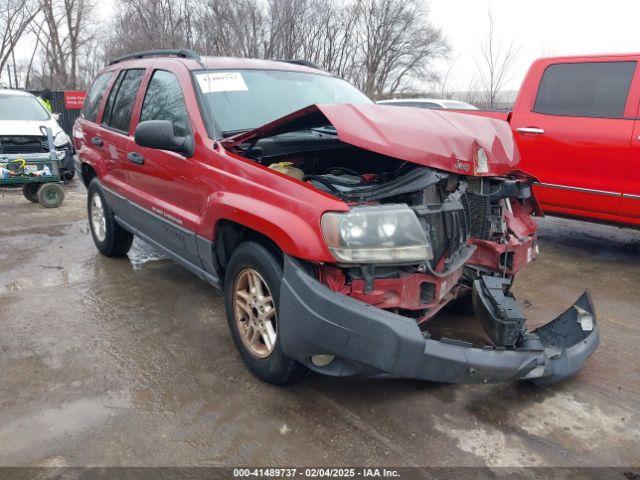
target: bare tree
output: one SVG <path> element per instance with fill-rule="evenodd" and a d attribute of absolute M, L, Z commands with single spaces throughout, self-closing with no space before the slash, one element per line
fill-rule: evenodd
<path fill-rule="evenodd" d="M 510 78 L 512 68 L 519 52 L 513 41 L 505 45 L 496 36 L 495 31 L 494 18 L 490 9 L 488 12 L 488 29 L 486 35 L 480 42 L 480 56 L 476 64 L 480 81 L 485 92 L 486 98 L 486 102 L 490 108 L 494 108 L 497 96 L 503 88 L 505 84 Z"/>
<path fill-rule="evenodd" d="M 360 33 L 362 46 L 362 68 L 357 78 L 352 79 L 364 92 L 373 97 L 378 98 L 384 95 L 391 95 L 398 91 L 407 79 L 413 77 L 426 77 L 429 61 L 444 55 L 449 50 L 440 31 L 428 23 L 427 18 L 428 12 L 423 2 L 416 0 L 360 0 L 357 5 L 361 11 Z"/>
<path fill-rule="evenodd" d="M 31 26 L 31 32 L 36 39 L 36 47 L 32 57 L 39 51 L 40 65 L 39 83 L 50 88 L 70 88 L 74 89 L 85 83 L 85 79 L 80 79 L 78 73 L 80 67 L 79 62 L 84 52 L 94 39 L 94 29 L 91 21 L 93 9 L 93 3 L 89 0 L 40 0 L 41 14 L 41 20 L 36 19 Z M 31 66 L 28 73 L 31 81 Z"/>
<path fill-rule="evenodd" d="M 28 27 L 38 12 L 38 5 L 31 0 L 0 0 L 0 30 L 2 37 L 0 41 L 0 73 L 4 70 L 6 64 L 13 55 L 17 44 L 23 37 L 26 32 Z"/>
<path fill-rule="evenodd" d="M 440 31 L 428 23 L 428 10 L 422 0 L 150 0 L 119 0 L 119 6 L 106 42 L 109 57 L 132 51 L 154 48 L 193 48 L 204 54 L 275 59 L 306 59 L 354 83 L 371 96 L 377 97 L 405 90 L 415 83 L 421 83 L 431 75 L 430 61 L 446 53 L 447 47 Z"/>

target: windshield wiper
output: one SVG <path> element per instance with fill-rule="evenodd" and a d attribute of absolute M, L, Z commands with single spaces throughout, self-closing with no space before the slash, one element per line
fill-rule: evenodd
<path fill-rule="evenodd" d="M 253 130 L 253 128 L 247 128 L 243 129 L 231 130 L 226 130 L 221 132 L 224 139 L 225 138 L 231 137 L 233 136 Z"/>
<path fill-rule="evenodd" d="M 313 128 L 310 130 L 315 131 L 321 133 L 333 135 L 337 134 L 336 128 L 332 125 L 330 124 L 322 126 Z"/>

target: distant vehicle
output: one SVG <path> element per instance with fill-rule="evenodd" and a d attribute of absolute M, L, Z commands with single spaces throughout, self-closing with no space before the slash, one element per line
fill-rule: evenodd
<path fill-rule="evenodd" d="M 519 168 L 536 177 L 541 183 L 533 188 L 545 213 L 625 226 L 640 227 L 640 121 L 638 117 L 640 102 L 640 71 L 637 67 L 640 54 L 545 58 L 534 61 L 523 83 L 512 112 L 478 111 L 470 113 L 509 121 L 514 133 L 522 158 Z"/>
<path fill-rule="evenodd" d="M 413 98 L 411 99 L 394 99 L 377 101 L 376 103 L 382 105 L 387 105 L 411 107 L 417 108 L 438 109 L 474 110 L 478 110 L 475 106 L 466 102 L 455 100 L 423 98 Z"/>
<path fill-rule="evenodd" d="M 60 161 L 60 173 L 62 178 L 66 180 L 72 179 L 74 175 L 74 168 L 73 149 L 70 138 L 59 125 L 55 114 L 51 114 L 34 95 L 24 91 L 8 89 L 0 89 L 0 154 L 32 154 L 49 152 L 49 145 L 41 127 L 48 127 L 52 131 L 57 156 Z"/>

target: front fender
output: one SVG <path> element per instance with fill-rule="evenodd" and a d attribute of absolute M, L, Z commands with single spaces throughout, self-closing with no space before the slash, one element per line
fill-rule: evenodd
<path fill-rule="evenodd" d="M 320 217 L 311 212 L 296 209 L 292 202 L 291 208 L 284 208 L 261 200 L 256 198 L 234 193 L 226 192 L 215 196 L 211 201 L 208 209 L 209 215 L 204 223 L 214 225 L 212 239 L 215 239 L 216 231 L 220 221 L 227 220 L 243 225 L 264 235 L 273 241 L 285 254 L 302 259 L 323 262 L 334 262 L 335 260 L 324 243 L 320 226 Z"/>

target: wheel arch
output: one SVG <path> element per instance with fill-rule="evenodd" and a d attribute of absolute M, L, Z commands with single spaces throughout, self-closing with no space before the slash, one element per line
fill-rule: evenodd
<path fill-rule="evenodd" d="M 88 188 L 89 185 L 92 179 L 98 176 L 96 171 L 93 166 L 86 162 L 81 162 L 81 175 L 84 186 Z"/>
<path fill-rule="evenodd" d="M 267 235 L 245 225 L 229 219 L 222 219 L 216 224 L 214 246 L 214 254 L 220 269 L 224 272 L 235 249 L 241 244 L 247 241 L 252 241 L 261 245 L 271 252 L 283 265 L 283 250 Z"/>
<path fill-rule="evenodd" d="M 227 193 L 209 204 L 208 211 L 213 218 L 205 216 L 204 225 L 210 225 L 215 256 L 219 266 L 224 269 L 233 250 L 242 241 L 250 239 L 276 250 L 280 256 L 284 254 L 310 261 L 329 262 L 335 261 L 329 252 L 322 238 L 319 219 L 316 224 L 309 212 L 297 212 L 293 202 L 289 210 L 258 199 Z"/>

